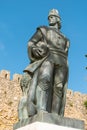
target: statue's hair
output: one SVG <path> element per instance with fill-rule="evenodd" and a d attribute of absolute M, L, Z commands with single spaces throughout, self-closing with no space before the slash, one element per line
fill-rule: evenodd
<path fill-rule="evenodd" d="M 57 23 L 58 25 L 58 29 L 61 29 L 61 20 L 58 16 L 57 18 L 59 19 Z"/>

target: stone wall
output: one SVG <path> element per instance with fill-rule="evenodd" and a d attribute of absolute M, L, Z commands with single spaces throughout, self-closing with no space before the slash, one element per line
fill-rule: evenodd
<path fill-rule="evenodd" d="M 20 84 L 21 75 L 17 74 L 15 74 L 14 73 L 13 78 L 14 79 L 10 80 L 10 72 L 5 70 L 1 70 L 3 71 L 0 71 L 0 130 L 12 130 L 13 126 L 13 124 L 17 122 L 18 121 L 17 108 L 19 100 L 22 94 L 20 87 L 20 86 L 19 82 Z M 76 118 L 76 119 L 80 119 L 85 121 L 85 126 L 86 130 L 87 130 L 87 108 L 85 107 L 84 102 L 87 101 L 87 94 L 82 94 L 78 92 L 73 92 L 72 90 L 68 90 L 67 93 L 66 107 L 65 112 L 65 117 Z"/>
<path fill-rule="evenodd" d="M 2 70 L 0 73 L 0 130 L 12 130 L 12 125 L 15 121 L 16 123 L 18 119 L 17 118 L 17 108 L 19 100 L 21 96 L 21 91 L 19 83 L 20 82 L 19 80 L 21 77 L 22 76 L 17 74 L 17 78 L 15 73 L 13 76 L 13 78 L 14 79 L 10 80 L 10 72 L 8 71 Z"/>
<path fill-rule="evenodd" d="M 86 101 L 87 103 L 87 94 L 82 94 L 79 92 L 73 92 L 72 90 L 68 90 L 67 93 L 66 107 L 65 112 L 65 117 L 76 118 L 77 119 L 84 120 L 85 124 L 85 129 L 87 130 L 87 108 L 84 104 Z"/>

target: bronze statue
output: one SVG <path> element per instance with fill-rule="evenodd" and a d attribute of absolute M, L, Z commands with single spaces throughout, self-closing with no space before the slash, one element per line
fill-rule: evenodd
<path fill-rule="evenodd" d="M 50 113 L 55 113 L 61 116 L 65 115 L 64 114 L 65 102 L 66 98 L 66 94 L 68 78 L 68 63 L 67 56 L 68 58 L 69 40 L 60 32 L 61 26 L 61 19 L 57 10 L 54 9 L 49 12 L 48 19 L 49 23 L 49 27 L 45 26 L 38 27 L 36 32 L 29 41 L 28 44 L 28 52 L 29 58 L 31 62 L 30 62 L 29 66 L 26 67 L 24 71 L 24 75 L 21 80 L 21 83 L 22 91 L 27 93 L 25 94 L 27 98 L 26 103 L 26 109 L 28 113 L 29 114 L 25 117 L 30 117 L 36 114 L 40 111 L 42 111 Z M 22 99 L 21 102 L 23 101 Z M 20 118 L 20 113 L 19 116 Z"/>

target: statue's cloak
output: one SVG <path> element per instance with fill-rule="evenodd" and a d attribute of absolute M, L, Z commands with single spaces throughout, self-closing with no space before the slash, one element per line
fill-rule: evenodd
<path fill-rule="evenodd" d="M 45 59 L 46 61 L 49 57 L 49 53 L 47 53 L 47 55 L 40 59 L 35 59 L 35 61 L 30 63 L 24 70 L 24 72 L 28 72 L 29 74 L 34 76 L 35 74 L 35 72 L 36 74 L 43 62 L 45 62 Z M 66 100 L 67 85 L 68 77 L 68 72 L 67 73 L 66 81 L 63 88 L 63 92 L 62 90 L 63 93 L 61 105 L 60 115 L 64 115 L 64 112 Z M 49 28 L 47 27 L 40 27 L 36 29 L 40 29 L 41 32 L 44 38 L 44 42 L 48 42 L 46 40 L 46 30 Z M 30 47 L 29 54 L 30 59 L 33 59 L 32 51 Z M 36 82 L 34 87 L 33 85 L 34 89 L 35 92 L 37 85 L 37 84 Z M 67 66 L 66 64 L 67 67 L 66 67 L 68 71 L 68 61 L 67 62 Z M 62 55 L 65 56 L 66 60 L 67 60 L 67 56 L 66 55 Z M 53 85 L 54 87 L 55 85 L 55 81 Z M 35 79 L 39 77 L 37 75 L 37 77 Z M 30 79 L 33 80 L 33 79 L 34 78 Z M 33 93 L 35 96 L 34 92 Z M 37 83 L 37 80 L 36 81 Z"/>

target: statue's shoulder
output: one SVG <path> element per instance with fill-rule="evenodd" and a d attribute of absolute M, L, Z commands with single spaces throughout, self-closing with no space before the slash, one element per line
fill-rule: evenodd
<path fill-rule="evenodd" d="M 66 35 L 65 37 L 65 33 L 64 35 L 61 31 L 60 34 L 66 41 L 70 41 L 69 40 L 67 37 Z"/>
<path fill-rule="evenodd" d="M 49 28 L 46 26 L 40 26 L 36 29 L 40 31 L 41 31 L 42 35 L 43 33 L 45 37 Z"/>
<path fill-rule="evenodd" d="M 44 31 L 48 31 L 49 28 L 46 26 L 40 26 L 36 29 L 39 30 L 41 30 L 43 32 Z"/>

